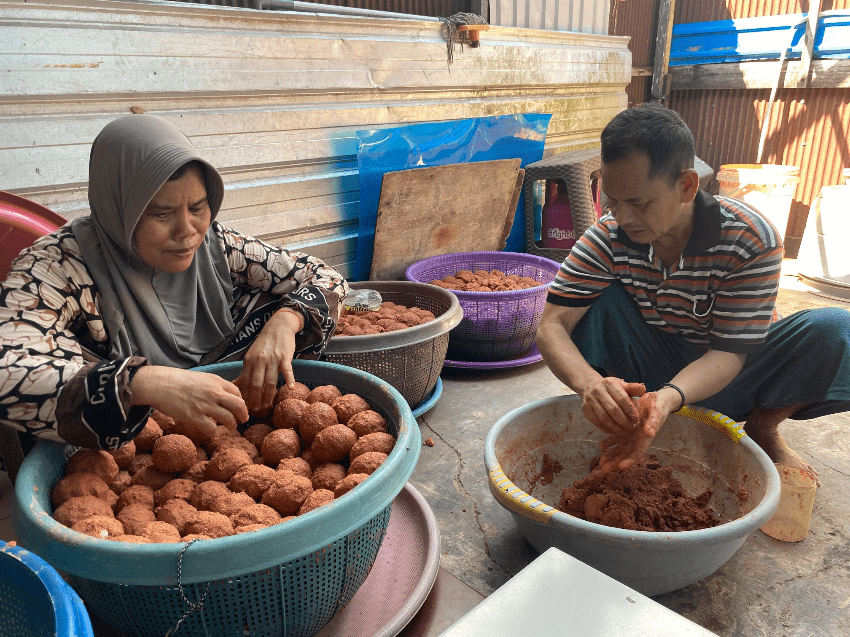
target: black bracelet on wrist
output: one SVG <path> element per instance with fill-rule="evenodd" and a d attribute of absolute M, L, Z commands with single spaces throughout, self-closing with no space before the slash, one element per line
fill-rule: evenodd
<path fill-rule="evenodd" d="M 663 383 L 659 389 L 666 387 L 672 388 L 679 393 L 681 400 L 679 407 L 674 411 L 679 411 L 685 404 L 685 397 L 684 393 L 681 388 L 680 388 L 674 384 L 670 383 Z"/>

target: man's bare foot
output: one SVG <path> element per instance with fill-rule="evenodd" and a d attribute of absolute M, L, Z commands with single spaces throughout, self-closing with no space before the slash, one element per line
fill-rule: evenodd
<path fill-rule="evenodd" d="M 816 469 L 796 452 L 789 447 L 778 431 L 774 431 L 765 435 L 760 432 L 748 433 L 753 440 L 757 444 L 762 448 L 771 460 L 775 463 L 802 469 L 810 473 L 814 476 L 818 486 L 820 486 L 819 478 Z"/>
<path fill-rule="evenodd" d="M 805 405 L 798 405 L 778 410 L 764 410 L 757 408 L 751 413 L 745 424 L 745 431 L 752 439 L 768 456 L 774 463 L 803 469 L 814 476 L 818 486 L 820 486 L 818 474 L 814 467 L 788 446 L 778 429 L 779 423 L 803 408 Z"/>

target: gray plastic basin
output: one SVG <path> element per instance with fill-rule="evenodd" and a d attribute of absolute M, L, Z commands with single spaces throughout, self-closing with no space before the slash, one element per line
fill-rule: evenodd
<path fill-rule="evenodd" d="M 589 522 L 556 510 L 561 490 L 589 474 L 590 461 L 599 455 L 597 444 L 606 436 L 584 418 L 577 395 L 542 399 L 509 412 L 494 424 L 485 441 L 485 460 L 490 489 L 497 501 L 511 512 L 524 537 L 540 552 L 554 546 L 643 594 L 656 595 L 685 587 L 717 571 L 740 547 L 749 535 L 761 526 L 775 513 L 781 489 L 777 470 L 767 455 L 728 418 L 707 410 L 684 407 L 690 417 L 672 413 L 649 448 L 663 466 L 670 466 L 689 494 L 695 496 L 710 488 L 714 491 L 708 505 L 725 521 L 717 527 L 692 531 L 672 532 L 630 531 Z M 547 486 L 533 483 L 541 472 L 545 453 L 564 467 Z"/>

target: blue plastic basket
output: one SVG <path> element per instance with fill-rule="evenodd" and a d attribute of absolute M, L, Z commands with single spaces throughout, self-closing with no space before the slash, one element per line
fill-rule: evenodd
<path fill-rule="evenodd" d="M 80 637 L 93 636 L 92 626 L 87 612 L 80 597 L 61 577 L 53 567 L 36 555 L 20 547 L 6 544 L 0 550 L 0 634 L 18 637 Z"/>
<path fill-rule="evenodd" d="M 364 483 L 335 501 L 288 522 L 249 533 L 190 544 L 183 557 L 180 577 L 183 593 L 178 585 L 177 566 L 183 543 L 141 545 L 111 541 L 79 534 L 52 519 L 48 492 L 63 474 L 64 461 L 75 450 L 71 446 L 40 442 L 26 458 L 17 477 L 13 524 L 22 543 L 36 551 L 68 577 L 93 614 L 111 628 L 137 637 L 162 637 L 186 615 L 175 635 L 197 636 L 232 635 L 306 637 L 316 634 L 353 596 L 372 568 L 389 520 L 392 500 L 402 490 L 417 462 L 421 446 L 420 430 L 405 400 L 393 387 L 367 372 L 330 363 L 293 360 L 295 379 L 310 386 L 335 384 L 344 392 L 362 395 L 374 409 L 385 416 L 398 441 L 388 458 Z M 198 368 L 232 380 L 239 374 L 241 362 Z M 184 595 L 191 603 L 204 597 L 203 610 L 186 614 L 188 607 Z"/>

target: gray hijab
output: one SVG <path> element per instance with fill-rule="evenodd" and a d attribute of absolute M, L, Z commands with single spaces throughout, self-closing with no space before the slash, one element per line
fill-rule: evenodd
<path fill-rule="evenodd" d="M 101 310 L 109 340 L 109 358 L 118 359 L 136 355 L 146 357 L 152 364 L 186 368 L 196 365 L 202 356 L 221 342 L 232 332 L 234 325 L 230 312 L 233 290 L 228 266 L 214 231 L 209 229 L 189 268 L 185 272 L 169 273 L 153 269 L 144 262 L 135 250 L 133 232 L 147 205 L 176 169 L 190 161 L 199 159 L 205 166 L 205 181 L 212 220 L 217 216 L 224 194 L 223 180 L 217 170 L 200 156 L 188 138 L 171 123 L 152 115 L 129 115 L 110 122 L 95 139 L 90 153 L 89 188 L 90 216 L 74 220 L 71 227 L 80 246 L 89 272 L 101 295 Z"/>

